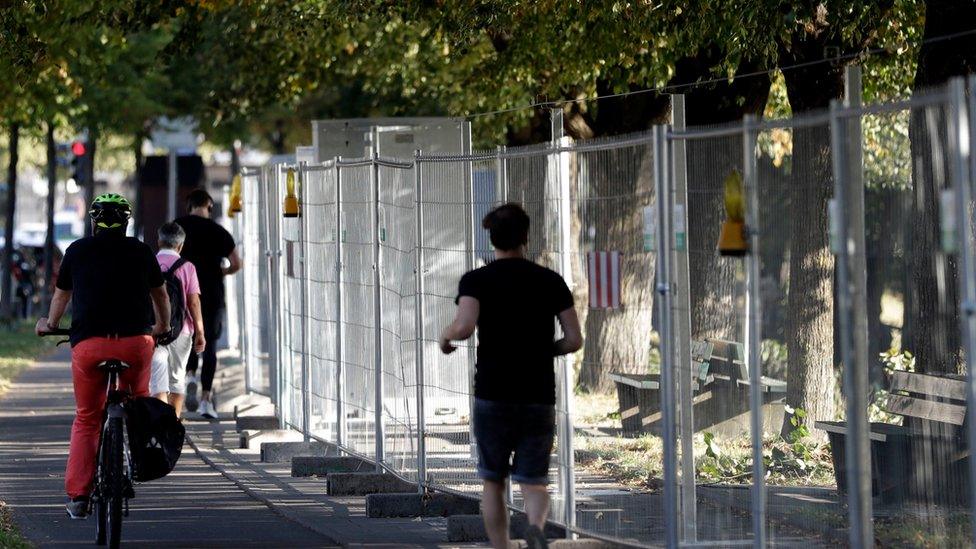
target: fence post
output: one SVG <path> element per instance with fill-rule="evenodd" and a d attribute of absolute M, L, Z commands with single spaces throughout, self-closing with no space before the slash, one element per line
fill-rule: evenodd
<path fill-rule="evenodd" d="M 864 475 L 857 478 L 860 501 L 857 508 L 850 506 L 860 514 L 855 518 L 862 522 L 860 538 L 869 547 L 873 547 L 873 506 L 869 476 L 870 460 L 869 419 L 867 415 L 868 401 L 860 395 L 868 395 L 871 389 L 870 383 L 872 364 L 877 363 L 877 357 L 870 357 L 867 299 L 867 277 L 865 215 L 865 190 L 863 178 L 863 154 L 861 117 L 857 116 L 844 120 L 842 135 L 846 138 L 842 169 L 844 179 L 834 181 L 844 183 L 844 190 L 836 186 L 835 193 L 844 192 L 845 208 L 841 210 L 841 223 L 846 226 L 849 244 L 844 251 L 847 255 L 848 288 L 842 288 L 841 292 L 849 292 L 851 302 L 848 329 L 853 335 L 850 349 L 853 383 L 846 395 L 858 394 L 857 400 L 848 398 L 847 402 L 858 406 L 854 414 L 848 413 L 848 419 L 864 427 L 859 431 L 851 430 L 851 436 L 858 436 L 854 455 L 864 469 Z M 855 65 L 846 67 L 844 107 L 860 107 L 862 103 L 862 87 L 861 68 Z"/>
<path fill-rule="evenodd" d="M 471 159 L 463 160 L 464 222 L 465 240 L 464 271 L 468 272 L 474 269 L 475 263 L 475 228 L 478 224 L 474 217 L 474 197 L 472 168 Z M 477 335 L 473 335 L 465 349 L 468 374 L 468 387 L 474 387 L 476 371 L 476 342 Z M 471 155 L 471 145 L 470 122 L 465 120 L 461 125 L 461 155 Z M 477 444 L 473 422 L 469 422 L 469 454 L 472 459 L 477 459 Z M 473 391 L 468 394 L 469 410 L 474 410 L 475 398 Z"/>
<path fill-rule="evenodd" d="M 976 155 L 973 151 L 973 140 L 976 135 L 976 87 L 976 76 L 970 76 L 968 93 L 961 78 L 950 80 L 951 119 L 949 132 L 952 149 L 952 159 L 950 163 L 950 173 L 956 196 L 956 217 L 958 221 L 960 305 L 960 319 L 967 373 L 967 433 L 969 442 L 976 440 L 976 379 L 973 374 L 976 370 L 976 256 L 976 241 L 973 234 L 973 220 L 970 214 L 973 197 L 972 180 L 976 173 Z M 976 490 L 970 488 L 970 514 L 972 525 L 976 526 Z M 976 459 L 969 457 L 969 480 L 971 487 L 976 477 Z M 964 140 L 968 140 L 969 151 L 963 151 Z M 965 156 L 968 152 L 969 165 L 965 164 Z M 976 541 L 976 527 L 972 534 Z"/>
<path fill-rule="evenodd" d="M 849 202 L 849 159 L 841 105 L 835 100 L 831 102 L 830 119 L 831 144 L 834 184 L 834 196 L 830 207 L 831 223 L 835 232 L 835 243 L 838 313 L 840 328 L 840 354 L 843 367 L 843 385 L 846 398 L 846 411 L 849 428 L 847 439 L 846 464 L 848 482 L 849 532 L 851 546 L 855 548 L 869 548 L 874 546 L 872 525 L 870 449 L 868 435 L 866 372 L 859 372 L 868 365 L 860 362 L 854 352 L 851 332 L 854 326 L 853 313 L 852 244 L 856 245 L 850 233 L 850 218 L 853 214 Z"/>
<path fill-rule="evenodd" d="M 299 216 L 300 224 L 300 250 L 302 283 L 301 287 L 302 309 L 302 363 L 301 367 L 302 383 L 301 389 L 302 395 L 302 431 L 305 442 L 309 441 L 311 432 L 310 375 L 311 369 L 309 364 L 311 353 L 309 353 L 310 338 L 309 321 L 309 272 L 308 249 L 308 215 Z M 302 166 L 299 166 L 296 176 L 300 183 L 304 175 Z M 303 189 L 305 187 L 299 183 Z"/>
<path fill-rule="evenodd" d="M 758 132 L 752 115 L 747 115 L 743 121 L 743 174 L 746 205 L 745 212 L 745 221 L 748 233 L 749 251 L 745 258 L 746 276 L 746 337 L 745 356 L 749 374 L 750 422 L 753 467 L 752 514 L 754 548 L 764 548 L 766 541 L 766 496 L 764 484 L 764 469 L 762 448 L 763 412 L 761 349 L 761 329 L 762 321 L 760 286 L 758 179 L 756 172 L 756 160 L 755 149 Z"/>
<path fill-rule="evenodd" d="M 376 148 L 377 141 L 375 127 L 374 133 L 371 168 L 372 195 L 371 204 L 372 228 L 373 263 L 374 361 L 375 376 L 374 381 L 375 396 L 374 411 L 374 427 L 376 472 L 382 472 L 385 459 L 385 433 L 383 417 L 383 405 L 384 389 L 382 351 L 382 300 L 380 267 L 381 251 L 379 236 L 380 219 L 379 214 L 379 173 L 378 154 Z"/>
<path fill-rule="evenodd" d="M 418 491 L 423 494 L 426 481 L 427 458 L 425 437 L 426 433 L 424 392 L 425 376 L 425 341 L 423 298 L 424 287 L 423 272 L 423 202 L 421 172 L 421 150 L 416 150 L 414 158 L 415 228 L 415 343 L 416 367 L 416 391 L 418 451 L 417 457 L 418 479 Z"/>
<path fill-rule="evenodd" d="M 504 155 L 506 148 L 503 144 L 496 147 L 496 179 L 496 201 L 503 204 L 508 202 L 508 193 L 507 170 Z"/>
<path fill-rule="evenodd" d="M 655 289 L 657 295 L 656 304 L 660 320 L 661 378 L 661 403 L 663 430 L 664 521 L 665 547 L 672 548 L 678 547 L 677 478 L 675 432 L 675 387 L 671 306 L 671 226 L 671 193 L 668 166 L 667 126 L 656 125 L 653 130 L 655 195 L 658 227 L 656 263 L 657 283 Z"/>
<path fill-rule="evenodd" d="M 865 190 L 863 176 L 863 159 L 862 128 L 860 116 L 846 120 L 847 152 L 847 162 L 850 167 L 846 172 L 847 188 L 846 195 L 849 224 L 849 237 L 854 247 L 850 252 L 849 263 L 852 300 L 852 310 L 853 354 L 855 363 L 864 365 L 863 369 L 857 369 L 859 390 L 866 392 L 870 390 L 869 380 L 872 363 L 877 363 L 877 357 L 870 357 L 867 300 L 867 275 L 865 217 Z M 851 64 L 845 70 L 845 94 L 843 104 L 846 108 L 862 106 L 862 88 L 861 67 Z"/>
<path fill-rule="evenodd" d="M 688 198 L 687 193 L 686 140 L 670 140 L 673 184 L 674 229 L 675 233 L 673 260 L 674 292 L 672 299 L 673 306 L 676 361 L 678 368 L 678 388 L 677 395 L 679 435 L 681 452 L 681 477 L 680 504 L 681 542 L 697 542 L 697 504 L 694 453 L 693 389 L 691 345 L 690 271 L 686 232 Z M 684 94 L 671 94 L 672 128 L 677 131 L 686 129 Z"/>
<path fill-rule="evenodd" d="M 336 328 L 335 332 L 336 366 L 336 410 L 337 414 L 336 441 L 340 447 L 345 448 L 347 432 L 346 425 L 345 400 L 344 351 L 343 347 L 342 266 L 342 245 L 344 237 L 344 228 L 342 224 L 342 191 L 340 157 L 336 156 L 334 160 L 333 168 L 335 172 L 335 288 L 334 300 Z"/>
<path fill-rule="evenodd" d="M 573 404 L 573 376 L 568 357 L 563 356 L 556 359 L 557 372 L 561 391 L 560 398 L 563 410 L 559 418 L 558 430 L 560 458 L 560 478 L 563 491 L 564 513 L 563 519 L 566 526 L 566 537 L 570 539 L 575 537 L 573 530 L 576 524 L 575 501 L 575 492 Z M 558 187 L 558 206 L 560 234 L 559 245 L 560 273 L 572 288 L 572 276 L 568 242 L 571 232 L 570 214 L 571 210 L 568 153 L 561 152 L 560 148 L 567 145 L 563 125 L 563 109 L 554 107 L 550 110 L 551 118 L 551 144 Z"/>
<path fill-rule="evenodd" d="M 283 384 L 281 379 L 280 355 L 278 346 L 279 336 L 278 298 L 277 253 L 277 232 L 271 229 L 278 221 L 279 217 L 276 213 L 278 178 L 276 177 L 265 189 L 266 205 L 262 210 L 266 243 L 264 247 L 268 277 L 269 296 L 268 318 L 271 323 L 268 351 L 269 371 L 269 393 L 275 406 L 279 423 L 279 429 L 285 429 L 285 409 L 283 405 Z"/>
<path fill-rule="evenodd" d="M 272 191 L 277 184 L 281 170 L 279 167 L 261 190 L 260 196 L 261 206 L 261 220 L 258 226 L 262 258 L 260 272 L 263 280 L 262 285 L 265 289 L 263 299 L 264 306 L 260 310 L 263 338 L 267 343 L 262 350 L 261 357 L 267 367 L 267 383 L 268 395 L 276 409 L 280 427 L 283 416 L 281 412 L 277 381 L 276 352 L 274 343 L 277 327 L 274 305 L 273 268 L 271 218 L 273 217 L 274 201 Z"/>
<path fill-rule="evenodd" d="M 245 392 L 249 395 L 253 390 L 251 383 L 251 374 L 250 347 L 252 343 L 250 335 L 249 290 L 249 257 L 254 251 L 250 249 L 249 226 L 248 212 L 254 206 L 248 203 L 249 193 L 253 192 L 251 187 L 261 184 L 264 172 L 268 169 L 266 165 L 257 170 L 253 178 L 253 183 L 247 185 L 242 181 L 241 197 L 243 208 L 241 212 L 236 214 L 238 220 L 243 251 L 242 258 L 243 266 L 240 282 L 242 289 L 241 307 L 239 312 L 242 323 L 241 336 L 241 357 L 244 368 Z"/>

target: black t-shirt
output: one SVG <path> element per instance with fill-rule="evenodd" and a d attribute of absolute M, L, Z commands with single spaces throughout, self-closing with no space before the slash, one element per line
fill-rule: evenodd
<path fill-rule="evenodd" d="M 565 282 L 559 274 L 525 259 L 507 258 L 496 260 L 483 267 L 467 273 L 460 279 L 458 297 L 469 296 L 479 300 L 477 365 L 475 380 L 475 396 L 480 399 L 520 403 L 555 404 L 554 344 L 556 315 L 573 306 L 573 297 Z"/>
<path fill-rule="evenodd" d="M 135 238 L 126 237 L 116 232 L 103 231 L 96 235 L 77 240 L 68 247 L 61 263 L 57 283 L 58 288 L 72 292 L 72 307 L 71 344 L 75 345 L 86 338 L 115 336 L 122 337 L 150 334 L 153 322 L 153 310 L 149 289 L 160 287 L 164 281 L 157 261 L 150 247 Z"/>
<path fill-rule="evenodd" d="M 232 254 L 236 244 L 231 234 L 219 224 L 209 218 L 193 215 L 187 215 L 174 220 L 187 232 L 181 255 L 195 265 L 201 290 L 201 305 L 207 309 L 220 308 L 224 306 L 224 287 L 221 261 Z"/>

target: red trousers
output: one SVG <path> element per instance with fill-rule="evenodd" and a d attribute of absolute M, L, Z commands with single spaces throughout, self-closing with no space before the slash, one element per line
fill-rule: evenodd
<path fill-rule="evenodd" d="M 76 406 L 76 415 L 73 423 L 65 479 L 65 486 L 68 497 L 89 496 L 92 488 L 107 391 L 108 375 L 97 368 L 98 364 L 109 359 L 118 359 L 130 366 L 121 376 L 121 386 L 135 396 L 147 396 L 154 342 L 151 336 L 134 336 L 121 338 L 91 338 L 83 340 L 72 348 L 72 373 Z"/>

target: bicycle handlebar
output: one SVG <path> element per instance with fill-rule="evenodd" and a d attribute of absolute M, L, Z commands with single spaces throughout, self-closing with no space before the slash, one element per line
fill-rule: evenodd
<path fill-rule="evenodd" d="M 57 328 L 59 329 L 54 329 L 39 333 L 40 337 L 57 336 L 70 336 L 70 330 L 63 328 Z"/>

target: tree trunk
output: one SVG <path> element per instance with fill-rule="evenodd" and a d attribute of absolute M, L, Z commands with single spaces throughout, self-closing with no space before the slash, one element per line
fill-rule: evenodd
<path fill-rule="evenodd" d="M 939 194 L 947 180 L 946 110 L 941 107 L 924 107 L 912 110 L 909 131 L 913 162 L 913 222 L 910 227 L 911 252 L 908 267 L 906 324 L 910 328 L 903 347 L 916 355 L 916 370 L 922 372 L 958 372 L 962 366 L 958 323 L 957 292 L 958 268 L 955 256 L 942 254 L 939 244 Z M 950 0 L 928 0 L 926 8 L 926 21 L 914 85 L 915 94 L 944 83 L 950 78 L 971 73 L 976 69 L 976 36 L 971 35 L 936 41 L 925 40 L 968 30 L 976 16 L 976 3 Z"/>
<path fill-rule="evenodd" d="M 655 267 L 653 255 L 642 250 L 643 207 L 650 205 L 653 194 L 653 158 L 650 144 L 607 151 L 574 153 L 575 177 L 571 186 L 571 202 L 574 206 L 572 224 L 574 238 L 570 240 L 571 253 L 576 259 L 577 300 L 586 339 L 578 381 L 580 387 L 589 391 L 608 391 L 614 386 L 606 374 L 612 371 L 645 372 L 649 369 L 654 296 L 653 287 Z M 596 107 L 597 117 L 582 110 L 579 104 L 572 104 L 565 122 L 567 133 L 577 139 L 614 135 L 649 129 L 653 123 L 665 123 L 671 110 L 668 96 L 645 94 L 638 96 L 598 100 Z M 621 305 L 619 309 L 589 308 L 585 251 L 620 251 L 620 283 Z M 601 94 L 608 93 L 605 84 L 599 83 L 598 90 Z"/>
<path fill-rule="evenodd" d="M 14 230 L 16 205 L 17 173 L 19 158 L 19 138 L 20 124 L 14 121 L 9 128 L 9 159 L 7 181 L 5 223 L 5 243 L 2 256 L 3 263 L 0 269 L 0 284 L 2 284 L 2 298 L 0 298 L 0 307 L 5 322 L 11 322 L 14 317 L 12 274 L 12 253 L 14 246 Z"/>
<path fill-rule="evenodd" d="M 44 250 L 44 282 L 42 298 L 42 303 L 48 303 L 53 292 L 54 262 L 55 233 L 56 229 L 54 221 L 56 192 L 57 192 L 57 147 L 55 139 L 55 125 L 53 121 L 48 121 L 46 134 L 47 148 L 48 192 L 46 200 L 46 216 L 47 226 Z"/>
<path fill-rule="evenodd" d="M 649 367 L 650 335 L 652 331 L 654 264 L 646 253 L 638 253 L 642 228 L 642 208 L 650 201 L 634 200 L 596 200 L 625 193 L 632 197 L 648 196 L 653 188 L 651 155 L 630 150 L 610 152 L 610 157 L 591 164 L 586 170 L 589 181 L 581 187 L 593 200 L 586 201 L 586 219 L 580 220 L 583 231 L 594 229 L 593 238 L 588 244 L 598 251 L 623 251 L 621 262 L 621 293 L 623 307 L 619 310 L 589 309 L 585 322 L 586 343 L 579 382 L 582 389 L 606 390 L 612 387 L 605 374 L 610 371 L 646 372 Z M 697 141 L 688 141 L 688 159 L 704 159 L 688 163 L 689 190 L 699 187 L 713 191 L 691 201 L 689 217 L 695 224 L 689 231 L 689 249 L 702 248 L 703 254 L 692 253 L 692 307 L 695 312 L 708 308 L 722 309 L 719 314 L 693 314 L 693 334 L 728 336 L 734 317 L 731 300 L 734 276 L 734 262 L 720 260 L 715 251 L 721 219 L 709 224 L 710 214 L 721 214 L 721 185 L 730 165 L 741 165 L 741 140 L 733 139 L 722 147 L 725 154 L 704 150 L 696 152 Z M 574 137 L 596 137 L 646 130 L 654 123 L 667 122 L 670 102 L 668 97 L 643 94 L 598 101 L 595 110 L 584 111 L 575 103 L 567 119 L 567 128 Z M 738 119 L 747 112 L 762 112 L 769 89 L 769 79 L 752 78 L 691 91 L 687 100 L 689 125 L 725 122 Z M 680 67 L 680 74 L 695 72 L 697 79 L 709 64 L 699 59 L 699 64 L 687 62 Z M 628 169 L 637 177 L 624 175 Z M 742 70 L 754 69 L 746 64 Z M 719 294 L 730 299 L 716 298 Z"/>
<path fill-rule="evenodd" d="M 787 315 L 788 319 L 787 344 L 787 405 L 807 411 L 808 417 L 815 419 L 831 419 L 835 416 L 834 340 L 834 295 L 833 291 L 834 259 L 829 247 L 828 203 L 833 194 L 833 179 L 830 132 L 827 124 L 793 129 L 792 188 L 790 203 L 791 237 L 790 270 Z M 788 97 L 794 116 L 828 108 L 831 100 L 843 97 L 843 67 L 820 63 L 784 72 Z M 794 38 L 790 54 L 783 60 L 795 63 L 817 58 L 823 55 L 826 40 Z M 783 435 L 788 435 L 794 428 L 788 416 L 783 425 Z M 813 432 L 814 436 L 824 436 L 818 432 Z"/>
<path fill-rule="evenodd" d="M 144 223 L 143 185 L 141 176 L 144 159 L 142 152 L 142 144 L 144 136 L 140 134 L 134 138 L 133 151 L 135 160 L 134 165 L 133 180 L 135 209 L 133 223 L 133 230 L 134 234 L 137 238 L 142 237 L 145 242 L 146 238 L 142 234 Z"/>
<path fill-rule="evenodd" d="M 606 376 L 609 371 L 646 372 L 649 367 L 654 296 L 654 254 L 644 252 L 642 247 L 643 207 L 651 205 L 653 194 L 653 158 L 649 145 L 605 151 L 578 153 L 587 180 L 583 182 L 579 213 L 582 231 L 579 256 L 582 261 L 584 251 L 620 251 L 620 308 L 593 308 L 588 310 L 584 326 L 587 340 L 579 380 L 580 387 L 593 391 L 607 391 L 614 385 Z"/>
<path fill-rule="evenodd" d="M 828 202 L 833 193 L 829 128 L 818 126 L 813 128 L 794 129 L 793 190 L 790 203 L 791 235 L 790 270 L 787 313 L 788 327 L 787 392 L 786 401 L 791 406 L 805 410 L 811 418 L 833 418 L 835 413 L 833 349 L 834 306 L 833 291 L 834 258 L 829 248 Z M 788 419 L 784 423 L 784 433 L 791 432 L 793 427 Z"/>
<path fill-rule="evenodd" d="M 85 205 L 86 210 L 92 203 L 95 196 L 95 186 L 94 167 L 98 133 L 94 130 L 89 130 L 89 136 L 87 140 L 85 157 L 84 174 L 85 180 L 83 185 Z M 93 228 L 89 219 L 85 219 L 85 235 L 90 237 L 93 233 Z"/>
<path fill-rule="evenodd" d="M 274 130 L 270 132 L 269 137 L 272 147 L 272 149 L 276 155 L 282 155 L 286 153 L 285 146 L 285 141 L 286 137 L 284 127 L 284 120 L 279 118 L 274 121 Z"/>
<path fill-rule="evenodd" d="M 719 256 L 717 248 L 721 225 L 725 218 L 724 197 L 724 180 L 733 170 L 742 173 L 743 152 L 741 135 L 686 140 L 689 203 L 688 208 L 688 238 L 690 281 L 691 330 L 693 339 L 712 338 L 739 340 L 738 314 L 733 299 L 736 289 L 738 260 Z M 767 77 L 739 78 L 724 83 L 690 88 L 686 93 L 687 121 L 689 127 L 739 122 L 745 114 L 761 114 L 765 108 L 771 80 Z M 708 60 L 696 59 L 678 62 L 678 74 L 706 75 L 711 64 Z M 749 62 L 742 62 L 740 72 L 751 72 L 762 67 Z M 675 84 L 688 83 L 688 80 L 676 79 Z"/>

